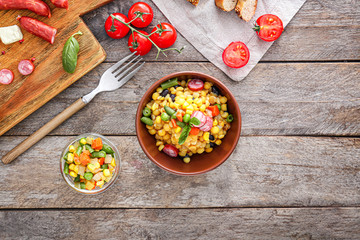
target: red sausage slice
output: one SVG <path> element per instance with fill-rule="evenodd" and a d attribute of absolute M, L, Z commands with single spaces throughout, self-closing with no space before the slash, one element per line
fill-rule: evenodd
<path fill-rule="evenodd" d="M 168 144 L 163 148 L 163 152 L 167 154 L 168 156 L 173 157 L 177 157 L 179 150 L 175 147 L 172 145 Z"/>
<path fill-rule="evenodd" d="M 48 5 L 44 2 L 40 0 L 0 0 L 0 10 L 20 9 L 26 9 L 32 11 L 37 14 L 43 16 L 47 16 L 49 19 L 51 16 L 51 11 Z"/>
<path fill-rule="evenodd" d="M 207 116 L 206 117 L 206 123 L 201 127 L 200 128 L 201 131 L 207 132 L 211 130 L 213 123 L 213 119 L 211 117 Z"/>
<path fill-rule="evenodd" d="M 194 126 L 199 128 L 199 127 L 203 126 L 206 122 L 206 116 L 200 111 L 195 111 L 191 116 L 191 118 L 196 117 L 200 122 L 200 124 L 198 125 L 194 125 Z"/>
<path fill-rule="evenodd" d="M 58 8 L 64 8 L 68 9 L 68 0 L 51 0 L 52 3 Z"/>
<path fill-rule="evenodd" d="M 53 44 L 54 42 L 55 36 L 58 30 L 44 23 L 33 18 L 27 17 L 18 17 L 18 19 L 20 23 L 22 28 L 23 28 L 27 31 Z"/>
<path fill-rule="evenodd" d="M 34 70 L 35 67 L 33 63 L 29 60 L 24 60 L 20 61 L 18 65 L 18 69 L 21 74 L 26 76 L 27 75 L 31 74 Z"/>
<path fill-rule="evenodd" d="M 199 91 L 203 89 L 204 88 L 204 84 L 202 80 L 196 79 L 191 80 L 188 84 L 188 88 L 193 91 Z"/>
<path fill-rule="evenodd" d="M 6 85 L 12 83 L 13 79 L 14 79 L 14 75 L 12 71 L 8 69 L 1 69 L 0 72 L 0 84 L 4 84 Z"/>

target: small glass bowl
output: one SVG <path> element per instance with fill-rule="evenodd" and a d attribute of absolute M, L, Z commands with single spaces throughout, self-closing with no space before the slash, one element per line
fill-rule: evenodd
<path fill-rule="evenodd" d="M 85 194 L 98 194 L 103 192 L 109 188 L 115 182 L 118 177 L 120 170 L 121 159 L 120 158 L 119 152 L 115 145 L 109 140 L 105 137 L 99 134 L 93 133 L 86 133 L 78 136 L 69 143 L 66 146 L 61 155 L 60 162 L 60 170 L 63 177 L 65 181 L 71 188 L 80 193 Z M 95 138 L 99 137 L 114 150 L 114 156 L 116 163 L 115 171 L 113 172 L 113 176 L 110 181 L 105 183 L 102 188 L 96 187 L 95 189 L 91 190 L 82 189 L 75 187 L 75 185 L 71 176 L 64 173 L 64 165 L 66 161 L 63 157 L 68 152 L 69 146 L 80 140 L 81 138 L 85 138 L 87 137 L 91 137 Z"/>

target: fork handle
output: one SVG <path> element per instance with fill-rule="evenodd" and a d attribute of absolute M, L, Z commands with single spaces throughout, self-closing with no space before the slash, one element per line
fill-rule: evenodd
<path fill-rule="evenodd" d="M 86 105 L 80 97 L 79 99 L 55 117 L 49 122 L 42 127 L 9 152 L 4 156 L 2 157 L 2 161 L 5 165 L 11 162 L 24 152 L 35 144 L 66 120 L 81 109 Z"/>

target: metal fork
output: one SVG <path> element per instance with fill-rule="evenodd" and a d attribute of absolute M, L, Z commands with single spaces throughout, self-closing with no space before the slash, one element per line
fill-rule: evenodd
<path fill-rule="evenodd" d="M 104 72 L 97 87 L 93 91 L 79 99 L 38 130 L 9 152 L 4 156 L 2 157 L 2 161 L 4 164 L 8 164 L 44 137 L 62 123 L 70 117 L 88 104 L 98 93 L 106 91 L 113 91 L 121 87 L 133 77 L 145 63 L 137 56 L 132 58 L 136 52 L 135 52 L 122 59 Z M 128 59 L 132 59 L 128 63 L 121 67 Z"/>

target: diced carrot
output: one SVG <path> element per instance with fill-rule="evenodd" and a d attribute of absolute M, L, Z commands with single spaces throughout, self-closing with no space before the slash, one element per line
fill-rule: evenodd
<path fill-rule="evenodd" d="M 95 150 L 101 150 L 103 146 L 102 140 L 101 138 L 97 138 L 93 140 L 92 143 L 91 147 Z"/>
<path fill-rule="evenodd" d="M 212 116 L 214 117 L 218 115 L 220 112 L 218 106 L 214 105 L 216 106 L 210 106 L 206 109 L 208 109 L 212 112 Z"/>
<path fill-rule="evenodd" d="M 103 165 L 105 160 L 104 156 L 103 158 L 99 158 L 98 161 L 100 165 Z"/>
<path fill-rule="evenodd" d="M 74 161 L 76 164 L 80 164 L 80 159 L 77 153 L 74 153 Z"/>
<path fill-rule="evenodd" d="M 96 183 L 98 182 L 94 181 L 94 186 L 91 190 L 95 189 L 96 185 Z"/>
<path fill-rule="evenodd" d="M 196 127 L 192 127 L 190 131 L 190 134 L 193 135 L 197 135 L 200 131 L 200 129 Z"/>
<path fill-rule="evenodd" d="M 90 156 L 90 152 L 88 150 L 84 150 L 83 153 Z"/>
<path fill-rule="evenodd" d="M 176 120 L 175 119 L 171 119 L 171 121 L 173 128 L 176 128 L 177 127 Z"/>
<path fill-rule="evenodd" d="M 176 115 L 176 117 L 178 120 L 178 121 L 182 122 L 183 121 L 183 117 L 182 112 L 178 111 Z"/>
<path fill-rule="evenodd" d="M 85 166 L 89 163 L 91 162 L 90 156 L 84 153 L 81 153 L 80 158 L 80 163 L 84 166 Z"/>

